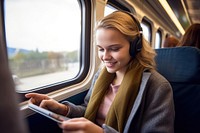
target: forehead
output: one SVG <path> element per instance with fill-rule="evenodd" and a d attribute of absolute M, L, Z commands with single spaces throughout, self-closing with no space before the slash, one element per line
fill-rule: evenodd
<path fill-rule="evenodd" d="M 96 34 L 96 41 L 98 45 L 105 43 L 109 43 L 111 42 L 116 43 L 120 43 L 124 41 L 127 41 L 125 37 L 122 33 L 115 29 L 111 29 L 99 28 L 101 29 L 97 29 Z"/>

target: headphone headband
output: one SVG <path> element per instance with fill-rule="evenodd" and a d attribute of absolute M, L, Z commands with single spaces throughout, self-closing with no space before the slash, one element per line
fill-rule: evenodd
<path fill-rule="evenodd" d="M 127 14 L 133 19 L 137 26 L 139 30 L 140 34 L 141 35 L 137 37 L 132 41 L 130 43 L 130 47 L 129 51 L 130 55 L 134 58 L 138 52 L 140 52 L 142 48 L 142 35 L 143 31 L 141 26 L 139 22 L 133 14 L 126 11 L 123 11 Z"/>
<path fill-rule="evenodd" d="M 143 32 L 142 28 L 139 22 L 133 14 L 129 12 L 125 11 L 125 13 L 129 15 L 134 21 L 136 23 L 140 33 L 144 33 Z"/>

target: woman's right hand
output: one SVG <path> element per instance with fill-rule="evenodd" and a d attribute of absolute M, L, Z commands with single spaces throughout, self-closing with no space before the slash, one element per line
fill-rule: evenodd
<path fill-rule="evenodd" d="M 30 98 L 29 103 L 30 103 L 40 106 L 41 102 L 44 100 L 49 100 L 50 99 L 47 95 L 43 94 L 35 93 L 29 93 L 25 94 L 26 99 L 27 98 Z"/>
<path fill-rule="evenodd" d="M 41 107 L 52 111 L 53 112 L 66 116 L 68 112 L 68 107 L 65 105 L 60 103 L 44 94 L 34 93 L 28 93 L 24 96 L 27 98 L 30 98 L 29 103 L 31 103 L 37 105 Z"/>

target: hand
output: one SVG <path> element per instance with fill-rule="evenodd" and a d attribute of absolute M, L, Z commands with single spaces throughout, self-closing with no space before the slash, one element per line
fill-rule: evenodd
<path fill-rule="evenodd" d="M 58 126 L 63 129 L 63 133 L 103 133 L 103 129 L 90 121 L 85 118 L 81 117 L 82 118 L 74 118 L 66 121 L 62 121 L 64 122 Z"/>
<path fill-rule="evenodd" d="M 44 100 L 49 100 L 50 99 L 47 95 L 43 94 L 33 93 L 27 93 L 29 94 L 25 94 L 26 99 L 27 98 L 30 98 L 29 103 L 30 103 L 40 106 L 40 103 Z"/>
<path fill-rule="evenodd" d="M 68 107 L 66 105 L 59 103 L 55 100 L 51 98 L 44 94 L 33 93 L 29 93 L 25 95 L 26 98 L 30 98 L 29 103 L 32 103 L 37 105 L 41 107 L 49 110 L 56 113 L 66 116 L 68 112 Z"/>

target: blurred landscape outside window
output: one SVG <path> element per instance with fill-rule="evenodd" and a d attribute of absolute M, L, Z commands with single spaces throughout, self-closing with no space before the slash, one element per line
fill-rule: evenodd
<path fill-rule="evenodd" d="M 18 1 L 14 0 L 6 0 L 4 3 L 5 20 L 6 42 L 10 68 L 15 82 L 17 91 L 24 91 L 43 87 L 68 80 L 74 78 L 78 74 L 80 65 L 80 50 L 81 20 L 81 12 L 80 7 L 78 1 L 74 0 L 29 0 L 22 0 Z"/>

